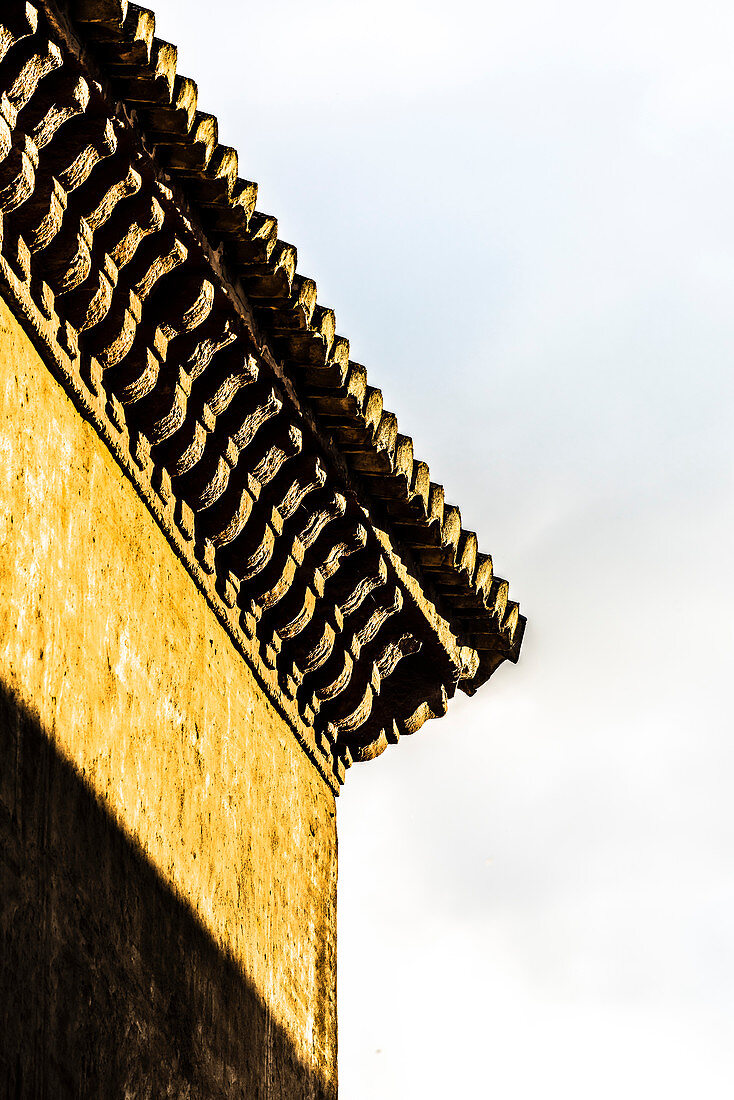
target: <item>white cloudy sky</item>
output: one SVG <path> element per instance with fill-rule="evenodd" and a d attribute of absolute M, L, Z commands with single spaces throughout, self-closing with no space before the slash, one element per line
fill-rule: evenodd
<path fill-rule="evenodd" d="M 462 512 L 530 618 L 521 663 L 503 668 L 475 700 L 457 699 L 449 716 L 350 775 L 340 802 L 340 1075 L 342 1100 L 601 1098 L 721 1098 L 734 1096 L 734 749 L 731 696 L 733 595 L 732 432 L 734 425 L 734 8 L 719 2 L 524 0 L 374 0 L 370 3 L 208 0 L 158 0 L 158 32 L 180 46 L 180 70 L 199 79 L 201 105 L 220 117 L 220 138 L 239 149 L 241 174 L 260 182 L 260 208 L 279 216 L 281 237 L 298 245 L 301 271 L 316 278 L 352 347 Z"/>

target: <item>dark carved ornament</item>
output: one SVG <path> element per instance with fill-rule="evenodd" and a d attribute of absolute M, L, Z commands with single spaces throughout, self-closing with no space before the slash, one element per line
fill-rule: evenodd
<path fill-rule="evenodd" d="M 320 770 L 335 790 L 352 760 L 370 758 L 445 709 L 457 686 L 471 694 L 504 659 L 517 660 L 525 622 L 491 564 L 414 451 L 359 365 L 350 361 L 348 341 L 336 334 L 334 312 L 317 304 L 316 284 L 296 273 L 296 250 L 278 239 L 276 219 L 255 211 L 257 185 L 239 178 L 236 152 L 218 144 L 217 119 L 198 111 L 196 84 L 176 73 L 176 48 L 155 38 L 153 14 L 123 0 L 77 0 L 66 5 L 5 0 L 0 11 L 0 281 L 9 302 L 28 327 L 48 364 L 125 469 L 224 626 Z"/>

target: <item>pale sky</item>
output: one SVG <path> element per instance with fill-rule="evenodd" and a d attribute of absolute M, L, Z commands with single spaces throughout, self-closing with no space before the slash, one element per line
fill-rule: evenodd
<path fill-rule="evenodd" d="M 220 117 L 220 140 L 239 149 L 241 175 L 260 182 L 259 209 L 279 217 L 280 236 L 299 247 L 299 271 L 311 277 L 384 399 L 495 562 L 530 620 L 520 664 L 503 666 L 473 701 L 457 697 L 446 716 L 350 774 L 338 804 L 340 1100 L 537 1100 L 727 1099 L 734 1095 L 734 841 L 732 432 L 734 428 L 734 9 L 724 2 L 583 2 L 380 0 L 364 3 L 209 0 L 204 20 L 201 0 L 156 0 L 157 33 L 179 45 L 179 71 L 198 80 L 200 107 Z"/>

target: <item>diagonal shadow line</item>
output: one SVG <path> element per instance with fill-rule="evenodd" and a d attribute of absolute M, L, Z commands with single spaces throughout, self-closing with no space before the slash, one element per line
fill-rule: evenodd
<path fill-rule="evenodd" d="M 336 1100 L 336 1084 L 299 1058 L 286 1032 L 275 1020 L 262 994 L 206 930 L 193 908 L 179 897 L 105 808 L 73 766 L 61 756 L 33 713 L 0 681 L 0 1095 L 14 1100 L 64 1098 L 243 1098 L 253 1100 Z"/>

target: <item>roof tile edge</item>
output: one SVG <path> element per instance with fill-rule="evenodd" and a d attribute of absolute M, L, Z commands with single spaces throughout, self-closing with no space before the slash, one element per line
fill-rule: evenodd
<path fill-rule="evenodd" d="M 51 367 L 117 456 L 236 644 L 291 723 L 305 749 L 332 785 L 353 759 L 371 759 L 400 736 L 443 712 L 457 685 L 470 693 L 505 659 L 517 660 L 524 621 L 471 534 L 431 478 L 359 365 L 350 362 L 347 342 L 336 335 L 333 313 L 316 305 L 316 284 L 295 274 L 295 250 L 276 241 L 273 221 L 254 212 L 254 185 L 231 180 L 237 154 L 216 144 L 216 119 L 195 113 L 194 86 L 175 75 L 175 51 L 153 38 L 152 13 L 112 0 L 76 4 L 77 27 L 52 0 L 36 6 L 15 0 L 0 19 L 0 54 L 9 57 L 0 91 L 0 209 L 2 232 L 1 284 L 51 356 Z M 192 477 L 176 455 L 184 423 L 200 442 L 215 439 L 220 470 L 236 471 L 243 448 L 249 449 L 233 482 L 239 504 L 222 512 L 221 487 L 200 483 L 200 456 Z M 234 352 L 237 382 L 225 400 L 217 390 L 202 404 L 201 384 Z M 232 572 L 226 552 L 254 514 L 265 532 Z M 163 157 L 150 129 L 170 120 L 171 110 L 183 129 L 178 150 Z M 248 262 L 232 252 L 233 228 L 218 237 L 205 225 L 210 212 L 236 224 Z M 335 475 L 325 489 L 317 455 L 302 441 L 314 429 Z M 272 422 L 277 445 L 253 459 L 252 438 Z M 304 471 L 311 473 L 274 495 L 280 469 Z M 233 435 L 220 432 L 229 403 L 244 421 Z M 297 535 L 291 518 L 308 493 L 307 522 Z M 268 591 L 262 588 L 271 561 L 279 560 Z M 270 356 L 269 347 L 285 357 L 285 370 Z M 306 358 L 291 355 L 294 340 Z M 342 570 L 346 557 L 359 568 Z M 109 47 L 115 61 L 99 59 Z"/>

